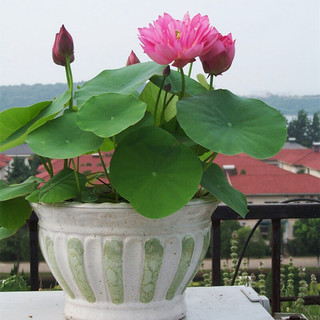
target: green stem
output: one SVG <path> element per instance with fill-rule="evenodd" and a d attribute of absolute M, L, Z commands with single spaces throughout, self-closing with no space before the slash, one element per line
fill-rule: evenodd
<path fill-rule="evenodd" d="M 45 169 L 48 173 L 50 176 L 51 178 L 53 175 L 53 173 L 52 172 L 46 163 L 45 159 L 41 156 L 39 156 L 40 160 L 43 165 Z"/>
<path fill-rule="evenodd" d="M 80 183 L 79 184 L 78 172 L 77 172 L 75 163 L 74 159 L 71 159 L 73 165 L 73 169 L 75 178 L 78 191 L 79 195 L 81 194 Z"/>
<path fill-rule="evenodd" d="M 103 157 L 101 153 L 101 151 L 99 148 L 98 151 L 99 157 L 105 173 L 107 177 L 107 178 L 109 181 L 110 182 L 109 174 L 108 174 L 106 166 L 104 162 Z"/>
<path fill-rule="evenodd" d="M 64 168 L 68 167 L 68 159 L 64 159 Z"/>
<path fill-rule="evenodd" d="M 213 87 L 213 83 L 214 75 L 212 74 L 210 74 L 210 84 L 209 91 L 210 91 L 214 89 Z"/>
<path fill-rule="evenodd" d="M 185 76 L 182 68 L 178 69 L 180 70 L 181 78 L 181 82 L 182 88 L 181 86 L 181 91 L 179 99 L 180 101 L 183 97 L 185 92 Z"/>
<path fill-rule="evenodd" d="M 188 75 L 189 79 L 191 76 L 192 69 L 193 65 L 193 62 L 191 62 L 189 66 L 189 70 Z"/>
<path fill-rule="evenodd" d="M 160 119 L 160 124 L 164 122 L 164 116 L 167 105 L 166 101 L 167 101 L 168 92 L 166 90 L 163 104 L 163 106 Z"/>
<path fill-rule="evenodd" d="M 157 125 L 157 115 L 159 102 L 162 90 L 164 85 L 165 79 L 166 78 L 164 75 L 163 77 L 160 88 L 159 89 L 158 95 L 157 96 L 155 108 L 154 113 L 154 123 L 156 127 Z"/>
<path fill-rule="evenodd" d="M 118 202 L 118 195 L 116 191 L 112 185 L 110 179 L 109 174 L 106 167 L 102 156 L 101 151 L 99 148 L 98 151 L 99 157 L 105 173 L 107 178 L 109 181 L 112 191 L 115 195 L 115 201 Z"/>
<path fill-rule="evenodd" d="M 205 172 L 211 165 L 218 154 L 217 152 L 213 152 L 205 161 L 206 163 L 204 167 L 203 168 L 203 172 Z"/>
<path fill-rule="evenodd" d="M 51 159 L 49 158 L 47 158 L 49 167 L 51 173 L 51 177 L 54 175 L 53 171 L 53 167 L 51 161 Z"/>
<path fill-rule="evenodd" d="M 68 55 L 66 58 L 66 67 L 65 65 L 66 74 L 68 85 L 69 90 L 71 94 L 71 97 L 69 103 L 69 109 L 72 109 L 73 107 L 73 80 L 71 68 L 70 63 L 70 59 Z"/>

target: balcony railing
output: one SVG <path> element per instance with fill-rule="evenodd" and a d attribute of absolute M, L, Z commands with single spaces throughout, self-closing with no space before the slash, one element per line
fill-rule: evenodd
<path fill-rule="evenodd" d="M 249 212 L 246 216 L 245 220 L 254 220 L 267 219 L 271 220 L 272 226 L 272 236 L 271 245 L 272 249 L 271 264 L 272 270 L 271 305 L 273 313 L 276 312 L 280 312 L 280 305 L 281 301 L 288 301 L 287 297 L 281 297 L 280 292 L 280 284 L 281 242 L 281 220 L 284 219 L 307 218 L 320 218 L 320 203 L 280 203 L 278 204 L 248 205 Z M 220 261 L 221 257 L 220 252 L 220 225 L 222 220 L 244 220 L 243 218 L 227 206 L 219 206 L 212 216 L 212 231 L 213 229 L 212 244 L 213 249 L 212 256 L 212 285 L 217 286 L 221 285 L 221 270 Z M 319 305 L 319 295 L 309 299 Z"/>
<path fill-rule="evenodd" d="M 219 206 L 212 216 L 212 285 L 217 286 L 222 285 L 221 280 L 221 267 L 220 262 L 221 258 L 220 249 L 220 229 L 221 221 L 226 220 L 252 220 L 269 219 L 272 223 L 272 240 L 271 242 L 272 252 L 271 262 L 272 270 L 271 304 L 273 313 L 280 311 L 280 307 L 281 301 L 287 301 L 292 300 L 292 297 L 281 297 L 280 292 L 280 269 L 281 249 L 280 245 L 281 241 L 281 219 L 308 218 L 320 218 L 320 204 L 318 200 L 314 200 L 315 203 L 286 203 L 274 204 L 252 205 L 248 206 L 249 211 L 245 219 L 244 219 L 227 206 Z M 31 290 L 36 291 L 39 289 L 39 280 L 38 267 L 39 263 L 38 252 L 38 239 L 37 226 L 38 218 L 33 212 L 29 222 L 30 240 L 30 274 Z M 320 304 L 320 296 L 308 297 L 312 304 Z"/>

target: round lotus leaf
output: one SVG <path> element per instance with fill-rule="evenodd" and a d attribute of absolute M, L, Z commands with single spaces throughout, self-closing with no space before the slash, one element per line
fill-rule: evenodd
<path fill-rule="evenodd" d="M 286 140 L 286 125 L 285 118 L 276 110 L 259 100 L 255 99 L 239 97 L 226 90 L 214 90 L 205 94 L 182 99 L 177 104 L 177 116 L 179 123 L 189 137 L 197 143 L 210 150 L 229 155 L 237 154 L 243 152 L 255 158 L 265 158 L 270 157 L 279 152 Z"/>
<path fill-rule="evenodd" d="M 110 178 L 113 185 L 118 193 L 129 201 L 136 210 L 141 214 L 147 217 L 155 219 L 164 217 L 175 212 L 186 204 L 196 192 L 200 182 L 202 174 L 202 170 L 200 162 L 193 152 L 175 139 L 172 135 L 158 127 L 145 127 L 134 132 L 126 137 L 120 142 L 115 151 L 110 166 Z"/>
<path fill-rule="evenodd" d="M 114 93 L 106 93 L 100 95 L 91 97 L 82 107 L 77 116 L 77 123 L 82 130 L 94 132 L 97 135 L 104 138 L 113 136 L 142 119 L 146 110 L 146 104 L 140 100 L 131 95 L 125 95 Z"/>
<path fill-rule="evenodd" d="M 105 140 L 91 132 L 81 130 L 76 123 L 76 112 L 66 112 L 61 116 L 44 124 L 44 125 L 33 131 L 28 135 L 26 141 L 33 152 L 41 156 L 59 159 L 73 158 L 88 152 L 98 149 L 103 142 Z"/>

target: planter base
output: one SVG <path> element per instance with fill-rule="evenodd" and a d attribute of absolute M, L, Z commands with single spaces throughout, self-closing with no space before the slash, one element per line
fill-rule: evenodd
<path fill-rule="evenodd" d="M 134 319 L 141 320 L 179 320 L 184 318 L 186 313 L 186 308 L 184 296 L 180 296 L 170 301 L 166 301 L 152 302 L 147 304 L 135 303 L 127 303 L 124 305 L 116 306 L 113 304 L 108 305 L 104 303 L 95 303 L 90 306 L 86 303 L 82 303 L 81 301 L 76 301 L 66 297 L 65 304 L 65 316 L 67 320 L 86 320 L 90 319 L 99 320 L 130 320 Z"/>

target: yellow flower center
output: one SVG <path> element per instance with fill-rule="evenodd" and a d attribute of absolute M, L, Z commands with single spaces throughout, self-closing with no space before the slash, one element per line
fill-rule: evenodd
<path fill-rule="evenodd" d="M 176 30 L 175 33 L 176 31 L 176 38 L 179 39 L 180 39 L 181 35 L 181 31 Z"/>

